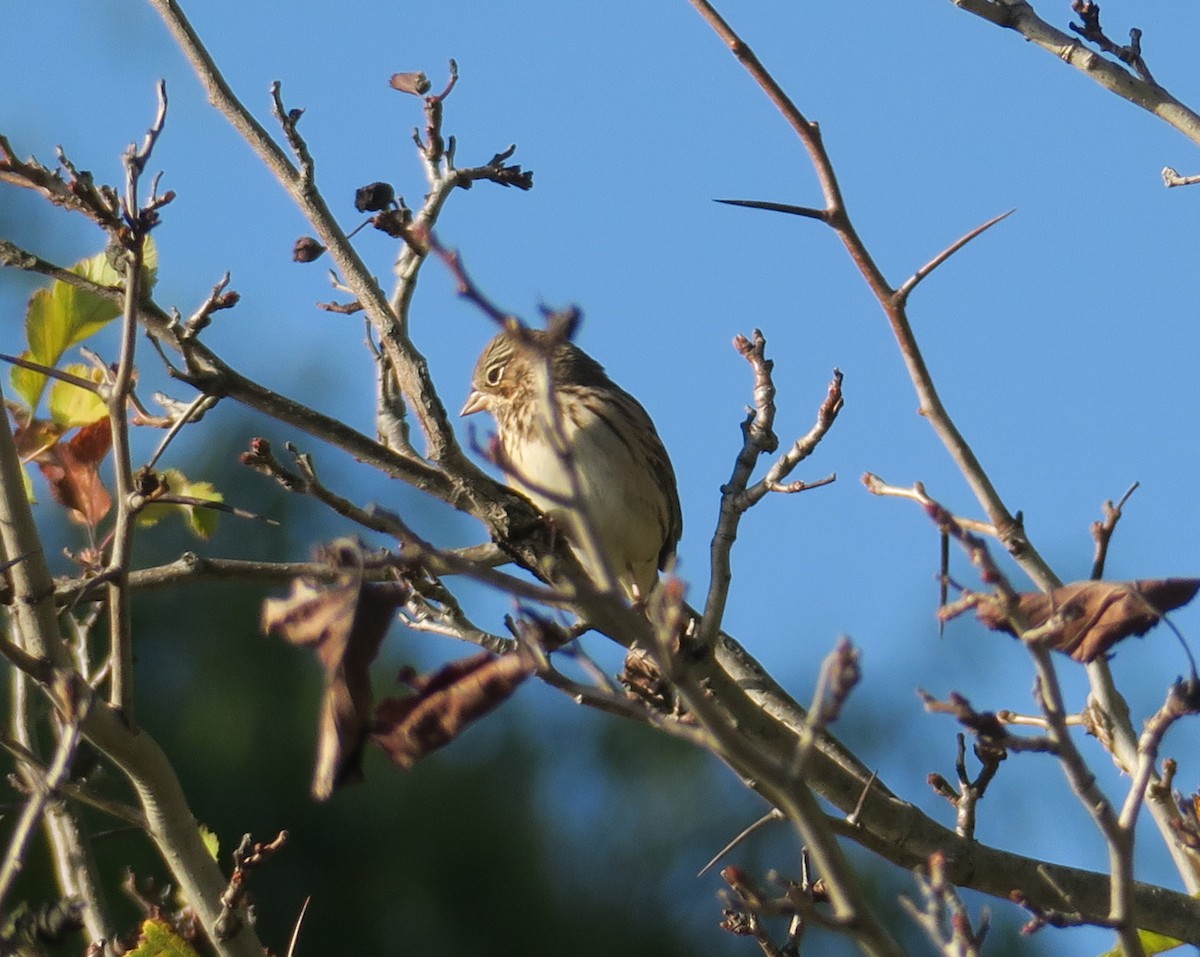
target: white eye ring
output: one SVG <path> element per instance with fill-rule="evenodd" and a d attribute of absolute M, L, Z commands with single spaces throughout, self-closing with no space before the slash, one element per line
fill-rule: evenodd
<path fill-rule="evenodd" d="M 505 368 L 505 364 L 496 364 L 487 369 L 485 375 L 485 380 L 488 385 L 493 387 L 498 385 L 502 379 Z"/>

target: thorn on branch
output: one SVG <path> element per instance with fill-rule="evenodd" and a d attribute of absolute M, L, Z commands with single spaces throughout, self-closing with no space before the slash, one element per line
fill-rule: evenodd
<path fill-rule="evenodd" d="M 703 876 L 724 857 L 752 835 L 772 821 L 783 820 L 785 816 L 778 808 L 772 807 L 768 812 L 746 827 L 711 858 L 697 874 L 698 878 Z"/>
<path fill-rule="evenodd" d="M 895 292 L 894 297 L 897 304 L 903 304 L 918 284 L 938 267 L 973 240 L 1014 213 L 1014 209 L 992 218 L 961 237 L 919 269 Z"/>
<path fill-rule="evenodd" d="M 728 205 L 754 209 L 773 211 L 815 219 L 822 222 L 829 223 L 831 218 L 827 210 L 768 201 L 725 199 L 718 199 L 714 202 Z"/>

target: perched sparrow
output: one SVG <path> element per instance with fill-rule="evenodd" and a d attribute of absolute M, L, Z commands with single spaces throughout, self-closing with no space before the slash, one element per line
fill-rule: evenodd
<path fill-rule="evenodd" d="M 487 409 L 496 421 L 502 454 L 501 464 L 509 484 L 526 495 L 561 527 L 586 572 L 599 584 L 603 560 L 631 596 L 647 596 L 657 581 L 657 573 L 673 555 L 682 531 L 682 516 L 673 467 L 649 417 L 639 402 L 609 379 L 601 365 L 573 344 L 534 329 L 502 332 L 488 344 L 477 363 L 463 416 Z M 590 552 L 584 522 L 588 522 L 604 559 Z M 572 480 L 571 469 L 578 475 L 578 490 Z M 549 386 L 555 401 L 547 400 Z"/>

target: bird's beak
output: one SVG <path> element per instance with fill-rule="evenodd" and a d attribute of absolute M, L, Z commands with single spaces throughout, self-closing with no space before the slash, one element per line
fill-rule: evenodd
<path fill-rule="evenodd" d="M 488 399 L 486 395 L 478 390 L 473 390 L 469 395 L 465 404 L 460 412 L 460 416 L 467 416 L 485 410 L 488 406 Z"/>

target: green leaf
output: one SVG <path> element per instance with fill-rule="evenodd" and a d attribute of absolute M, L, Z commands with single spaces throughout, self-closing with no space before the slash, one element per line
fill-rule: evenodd
<path fill-rule="evenodd" d="M 211 857 L 216 861 L 218 858 L 220 847 L 219 839 L 216 834 L 203 824 L 199 824 L 199 829 L 202 840 Z"/>
<path fill-rule="evenodd" d="M 49 408 L 51 420 L 65 431 L 71 428 L 89 425 L 106 417 L 108 413 L 106 407 L 97 394 L 62 380 L 56 380 L 50 389 Z M 65 367 L 63 371 L 93 382 L 99 382 L 103 376 L 101 370 L 81 364 L 73 364 Z"/>
<path fill-rule="evenodd" d="M 46 375 L 18 366 L 13 366 L 10 377 L 11 383 L 15 392 L 24 400 L 32 413 L 44 387 L 46 379 Z M 31 351 L 27 350 L 20 357 L 33 362 Z M 34 294 L 35 298 L 45 289 Z M 30 309 L 34 308 L 32 299 Z"/>
<path fill-rule="evenodd" d="M 215 532 L 218 522 L 218 514 L 216 510 L 195 505 L 175 503 L 151 503 L 138 514 L 138 524 L 142 526 L 153 526 L 168 514 L 179 514 L 198 538 L 207 539 Z M 171 469 L 160 474 L 160 480 L 167 485 L 167 494 L 223 503 L 224 496 L 209 482 L 192 482 L 179 470 Z"/>
<path fill-rule="evenodd" d="M 26 334 L 29 348 L 22 357 L 44 366 L 55 367 L 66 350 L 93 335 L 119 315 L 121 310 L 116 303 L 57 279 L 49 288 L 36 291 L 30 299 L 26 317 Z M 70 271 L 95 283 L 111 288 L 120 287 L 123 278 L 109 262 L 107 253 L 103 252 L 74 264 Z M 36 409 L 46 385 L 46 375 L 29 370 L 14 368 L 11 383 L 32 410 Z M 147 237 L 144 249 L 144 292 L 152 290 L 157 274 L 157 250 L 152 238 Z"/>
<path fill-rule="evenodd" d="M 24 490 L 27 502 L 32 505 L 38 503 L 31 476 L 28 467 L 22 467 L 21 472 Z"/>
<path fill-rule="evenodd" d="M 137 947 L 128 953 L 128 957 L 199 957 L 196 950 L 185 940 L 174 932 L 168 924 L 159 919 L 148 919 L 143 922 Z"/>
<path fill-rule="evenodd" d="M 1150 957 L 1167 952 L 1183 945 L 1182 941 L 1165 936 L 1152 931 L 1139 930 L 1138 935 L 1146 954 Z M 1122 957 L 1124 950 L 1118 945 L 1100 957 Z"/>

